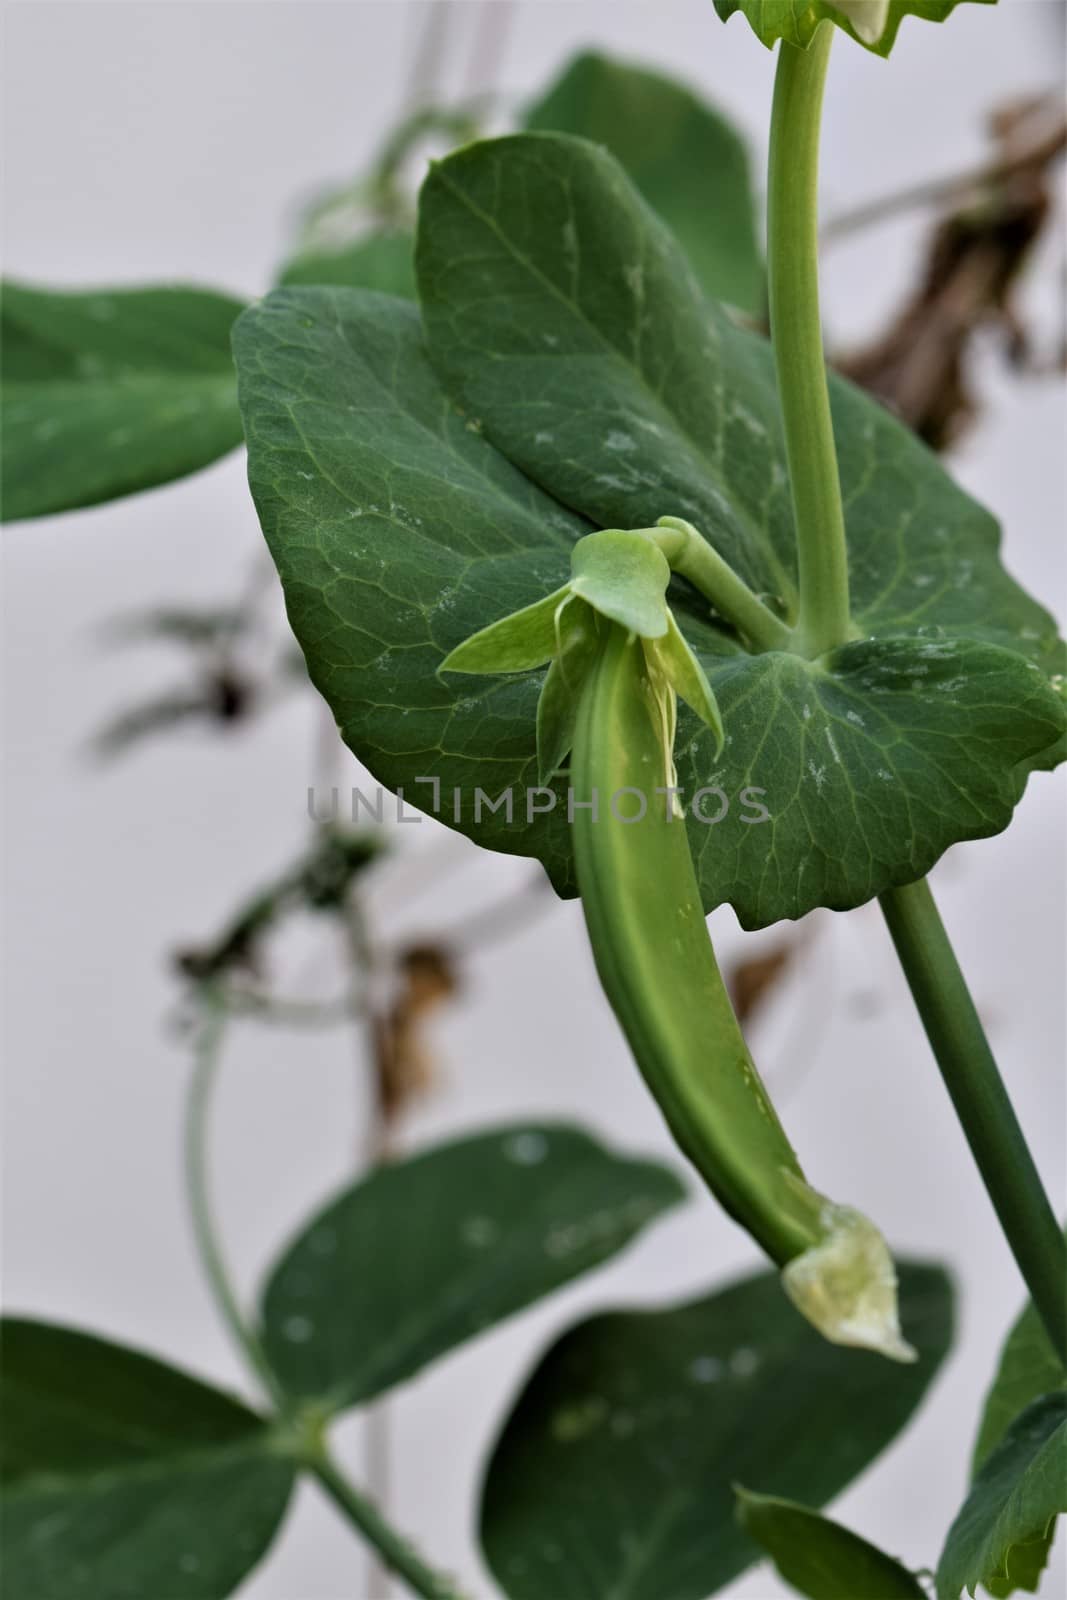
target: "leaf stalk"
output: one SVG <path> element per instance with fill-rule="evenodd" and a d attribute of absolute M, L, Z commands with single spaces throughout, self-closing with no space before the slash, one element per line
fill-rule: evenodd
<path fill-rule="evenodd" d="M 228 1013 L 224 996 L 216 983 L 200 985 L 201 1018 L 196 1037 L 194 1068 L 186 1102 L 184 1146 L 186 1190 L 198 1255 L 219 1313 L 238 1348 L 272 1400 L 282 1422 L 293 1418 L 294 1403 L 275 1376 L 260 1340 L 242 1310 L 225 1261 L 211 1203 L 207 1153 L 210 1113 L 219 1074 Z M 376 1507 L 345 1476 L 328 1450 L 320 1427 L 301 1430 L 289 1453 L 316 1479 L 352 1525 L 377 1552 L 384 1565 L 402 1579 L 421 1600 L 465 1600 L 451 1578 L 428 1567 L 409 1542 L 385 1520 Z"/>
<path fill-rule="evenodd" d="M 400 1535 L 382 1516 L 375 1505 L 359 1491 L 341 1471 L 324 1446 L 303 1457 L 304 1464 L 339 1509 L 377 1552 L 384 1567 L 402 1579 L 413 1592 L 424 1600 L 466 1600 L 451 1578 L 435 1572 L 425 1564 L 412 1545 Z"/>
<path fill-rule="evenodd" d="M 194 1065 L 186 1101 L 184 1137 L 185 1185 L 197 1253 L 218 1312 L 242 1356 L 278 1409 L 283 1411 L 289 1403 L 274 1374 L 260 1340 L 241 1309 L 221 1247 L 212 1207 L 207 1152 L 210 1115 L 218 1080 L 228 1012 L 217 984 L 203 984 L 199 991 L 201 1009 L 195 1041 Z"/>
<path fill-rule="evenodd" d="M 647 530 L 664 554 L 672 570 L 686 578 L 744 638 L 757 652 L 794 650 L 793 631 L 748 586 L 693 525 L 679 518 L 666 516 L 659 519 L 655 529 Z"/>

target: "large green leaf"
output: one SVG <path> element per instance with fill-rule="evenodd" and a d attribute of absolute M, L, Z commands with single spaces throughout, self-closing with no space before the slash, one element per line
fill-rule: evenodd
<path fill-rule="evenodd" d="M 829 18 L 867 48 L 884 57 L 889 55 L 904 17 L 912 15 L 934 22 L 943 22 L 962 0 L 715 0 L 716 11 L 724 21 L 739 10 L 749 21 L 758 38 L 769 47 L 780 39 L 806 48 L 820 23 Z M 998 0 L 976 0 L 976 3 L 995 4 Z"/>
<path fill-rule="evenodd" d="M 7 1318 L 2 1326 L 0 1381 L 4 1427 L 0 1487 L 5 1600 L 220 1600 L 232 1591 L 270 1544 L 287 1505 L 294 1469 L 273 1446 L 266 1424 L 238 1402 L 158 1360 L 81 1332 L 34 1321 Z"/>
<path fill-rule="evenodd" d="M 535 717 L 542 675 L 441 681 L 435 671 L 451 649 L 488 622 L 548 594 L 568 578 L 568 547 L 590 524 L 568 513 L 510 466 L 443 394 L 426 363 L 414 309 L 355 291 L 279 291 L 241 318 L 235 337 L 253 493 L 286 593 L 290 622 L 348 743 L 381 781 L 490 847 L 540 857 L 565 892 L 572 872 L 564 802 L 536 791 Z M 689 828 L 707 905 L 731 899 L 747 926 L 800 914 L 816 903 L 848 906 L 922 874 L 953 839 L 986 835 L 1005 825 L 1020 784 L 1013 765 L 1055 731 L 1060 713 L 1039 675 L 1018 658 L 980 641 L 1014 637 L 991 613 L 993 598 L 1011 602 L 1038 646 L 1048 637 L 1048 620 L 996 566 L 994 527 L 936 471 L 946 517 L 958 500 L 977 517 L 978 541 L 944 536 L 897 604 L 931 592 L 961 613 L 951 636 L 934 627 L 911 642 L 894 630 L 907 622 L 887 614 L 885 636 L 843 648 L 828 671 L 787 654 L 750 657 L 702 616 L 691 595 L 677 596 L 684 629 L 709 675 L 726 721 L 728 747 L 722 760 L 697 720 L 683 714 L 677 769 L 687 798 L 718 784 L 730 810 L 712 793 Z M 870 503 L 868 572 L 885 571 L 875 502 Z M 756 812 L 738 801 L 746 788 L 760 789 L 773 821 L 753 826 Z M 975 576 L 977 605 L 951 583 L 966 568 Z M 511 795 L 511 815 L 483 801 Z M 885 474 L 900 485 L 913 461 Z"/>
<path fill-rule="evenodd" d="M 980 1469 L 963 1506 L 949 1532 L 937 1571 L 937 1600 L 956 1600 L 964 1588 L 971 1596 L 980 1582 L 995 1594 L 1006 1595 L 1019 1588 L 1035 1592 L 1047 1558 L 1050 1532 L 1057 1515 L 1067 1511 L 1067 1393 L 1061 1390 L 1033 1401 L 1014 1421 Z"/>
<path fill-rule="evenodd" d="M 380 229 L 348 244 L 332 250 L 323 247 L 301 253 L 288 260 L 277 280 L 282 285 L 329 285 L 368 289 L 413 299 L 416 293 L 413 261 L 414 241 L 410 232 Z"/>
<path fill-rule="evenodd" d="M 911 1264 L 901 1270 L 901 1304 L 905 1333 L 920 1352 L 917 1365 L 889 1368 L 879 1357 L 828 1345 L 785 1303 L 775 1274 L 758 1276 L 676 1309 L 600 1315 L 568 1331 L 545 1355 L 516 1403 L 492 1455 L 483 1494 L 481 1532 L 490 1567 L 510 1600 L 703 1600 L 759 1558 L 759 1549 L 735 1523 L 733 1482 L 758 1482 L 769 1492 L 821 1504 L 839 1491 L 879 1453 L 913 1413 L 951 1342 L 951 1288 L 940 1270 Z"/>
<path fill-rule="evenodd" d="M 672 238 L 603 150 L 559 135 L 526 135 L 465 150 L 438 166 L 424 190 L 420 269 L 432 351 L 459 397 L 452 404 L 428 368 L 414 311 L 356 291 L 282 291 L 244 315 L 235 339 L 254 493 L 309 668 L 354 750 L 381 781 L 491 847 L 541 857 L 563 892 L 573 886 L 563 787 L 546 801 L 535 793 L 535 718 L 541 675 L 438 681 L 435 671 L 451 648 L 499 617 L 542 599 L 568 578 L 567 546 L 591 525 L 642 527 L 671 512 L 692 519 L 755 590 L 796 605 L 792 525 L 769 346 L 707 305 Z M 687 801 L 712 788 L 688 826 L 707 906 L 730 900 L 747 927 L 801 915 L 818 903 L 844 909 L 925 873 L 950 844 L 1003 829 L 1033 761 L 1050 764 L 1064 709 L 1045 678 L 1061 664 L 1053 622 L 999 567 L 996 523 L 953 485 L 935 458 L 886 413 L 847 384 L 833 390 L 848 513 L 855 618 L 865 637 L 817 663 L 789 654 L 750 655 L 684 583 L 672 599 L 723 711 L 728 745 L 722 757 L 695 719 L 681 720 L 676 764 Z M 477 790 L 511 796 L 513 812 L 487 810 Z M 743 803 L 752 789 L 768 816 Z"/>
<path fill-rule="evenodd" d="M 764 271 L 757 240 L 756 216 L 746 145 L 734 127 L 686 87 L 658 73 L 592 52 L 579 55 L 523 119 L 528 130 L 578 134 L 606 147 L 617 158 L 647 201 L 674 231 L 706 293 L 755 316 L 764 312 Z"/>
<path fill-rule="evenodd" d="M 241 434 L 229 334 L 243 303 L 212 291 L 181 287 L 59 292 L 7 282 L 3 287 L 0 368 L 3 390 L 3 520 L 38 516 L 89 505 L 162 484 L 202 468 L 240 443 Z"/>
<path fill-rule="evenodd" d="M 738 1488 L 737 1516 L 741 1527 L 770 1555 L 784 1581 L 810 1600 L 926 1600 L 926 1591 L 907 1568 L 846 1528 L 804 1505 Z"/>
<path fill-rule="evenodd" d="M 854 621 L 865 638 L 814 664 L 791 655 L 750 656 L 688 595 L 688 628 L 723 710 L 728 750 L 719 763 L 709 734 L 680 739 L 679 779 L 690 795 L 703 784 L 762 788 L 772 822 L 755 828 L 736 805 L 717 828 L 690 827 L 708 903 L 731 900 L 746 926 L 799 915 L 819 903 L 842 909 L 924 873 L 951 843 L 996 832 L 1008 822 L 1025 764 L 1052 746 L 1063 726 L 1063 705 L 1042 675 L 1060 664 L 1053 621 L 1010 580 L 999 565 L 993 520 L 955 487 L 935 458 L 886 412 L 847 384 L 836 383 L 833 399 L 848 526 Z M 735 325 L 701 296 L 676 245 L 609 155 L 586 142 L 557 135 L 525 135 L 470 147 L 437 166 L 423 189 L 417 261 L 430 353 L 460 404 L 507 456 L 553 495 L 601 526 L 647 526 L 666 513 L 690 518 L 757 593 L 771 595 L 790 618 L 796 602 L 794 541 L 771 352 L 765 340 Z"/>
<path fill-rule="evenodd" d="M 440 681 L 435 672 L 447 653 L 493 614 L 507 612 L 563 583 L 569 575 L 569 546 L 590 526 L 554 503 L 500 456 L 446 398 L 425 359 L 417 311 L 406 303 L 355 290 L 279 290 L 241 317 L 233 339 L 249 447 L 249 476 L 259 515 L 283 583 L 289 616 L 316 685 L 326 697 L 349 745 L 380 780 L 494 848 L 540 856 L 560 879 L 570 871 L 569 838 L 559 812 L 525 823 L 524 788 L 538 783 L 534 731 L 540 678 Z M 479 784 L 492 794 L 514 787 L 514 817 L 482 807 L 480 822 L 473 821 Z M 434 801 L 430 775 L 439 787 L 439 806 Z"/>
<path fill-rule="evenodd" d="M 507 1125 L 383 1167 L 333 1200 L 289 1246 L 272 1273 L 264 1294 L 263 1340 L 273 1367 L 288 1390 L 338 1410 L 388 1389 L 463 1342 L 606 1260 L 626 1245 L 644 1226 L 684 1196 L 678 1178 L 661 1165 L 614 1156 L 580 1130 L 565 1125 Z"/>

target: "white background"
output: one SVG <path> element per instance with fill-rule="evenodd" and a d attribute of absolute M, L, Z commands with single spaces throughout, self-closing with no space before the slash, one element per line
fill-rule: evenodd
<path fill-rule="evenodd" d="M 166 951 L 211 933 L 238 899 L 300 849 L 318 715 L 309 695 L 225 744 L 193 736 L 162 741 L 107 771 L 86 763 L 86 735 L 121 704 L 177 675 L 166 651 L 102 652 L 95 634 L 106 616 L 160 600 L 217 603 L 239 588 L 259 538 L 238 455 L 178 486 L 100 509 L 15 527 L 6 533 L 7 858 L 6 1295 L 8 1306 L 94 1328 L 158 1351 L 236 1388 L 246 1381 L 214 1318 L 194 1260 L 183 1205 L 176 1140 L 187 1061 L 163 1025 L 175 996 Z M 85 3 L 6 7 L 4 222 L 9 273 L 72 286 L 183 277 L 254 295 L 266 289 L 298 196 L 358 170 L 399 101 L 419 17 L 404 3 Z M 1002 1336 L 1024 1296 L 952 1116 L 875 908 L 822 919 L 802 964 L 754 1032 L 755 1053 L 784 1101 L 789 1130 L 820 1187 L 876 1216 L 900 1252 L 950 1260 L 960 1286 L 960 1344 L 918 1421 L 836 1506 L 842 1519 L 914 1564 L 932 1563 L 963 1489 L 977 1410 Z M 519 937 L 470 963 L 464 996 L 435 1029 L 446 1081 L 409 1125 L 410 1144 L 522 1112 L 575 1115 L 624 1146 L 670 1155 L 670 1147 L 597 990 L 576 906 L 555 905 Z M 446 1360 L 392 1401 L 395 1518 L 481 1596 L 491 1589 L 470 1534 L 478 1463 L 520 1375 L 553 1334 L 590 1306 L 677 1298 L 758 1266 L 753 1247 L 709 1202 L 697 1200 L 608 1269 Z M 997 10 L 965 5 L 944 29 L 906 21 L 891 65 L 840 40 L 831 69 L 825 128 L 825 212 L 983 159 L 983 113 L 1012 96 L 1055 85 L 1063 54 L 1063 10 L 1056 0 L 1007 0 Z M 934 877 L 945 913 L 1039 1164 L 1059 1205 L 1064 1159 L 1062 781 L 1037 777 L 1009 835 L 953 851 Z M 349 1039 L 242 1030 L 218 1122 L 219 1195 L 230 1250 L 249 1289 L 282 1236 L 350 1170 L 359 1141 L 360 1071 Z M 543 82 L 575 47 L 591 44 L 673 68 L 718 100 L 746 130 L 762 164 L 773 64 L 739 19 L 723 28 L 707 0 L 524 0 L 513 23 L 501 84 L 518 99 Z M 1058 607 L 1063 595 L 1063 398 L 1053 382 L 1007 379 L 989 346 L 977 372 L 988 414 L 954 459 L 961 480 L 1002 516 L 1011 571 Z M 428 823 L 399 842 L 457 869 L 414 901 L 412 865 L 383 880 L 374 911 L 385 933 L 433 932 L 526 881 L 528 866 L 480 853 Z M 310 1488 L 300 1494 L 274 1554 L 241 1590 L 248 1600 L 370 1600 L 358 1550 L 332 1510 Z M 833 250 L 824 296 L 831 332 L 845 340 L 875 329 L 905 289 L 922 224 L 910 217 Z M 1025 306 L 1048 341 L 1055 339 L 1061 246 L 1052 240 L 1031 279 Z M 461 87 L 477 6 L 459 3 L 447 81 Z M 756 1569 L 728 1593 L 770 1600 L 783 1592 L 770 1570 Z M 743 942 L 728 912 L 712 919 L 727 962 Z M 346 1427 L 341 1441 L 358 1469 L 359 1430 Z"/>

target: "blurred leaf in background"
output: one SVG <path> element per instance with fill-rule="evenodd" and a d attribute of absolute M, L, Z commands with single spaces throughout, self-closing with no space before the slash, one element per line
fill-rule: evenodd
<path fill-rule="evenodd" d="M 0 298 L 0 379 L 3 387 L 2 514 L 5 521 L 50 514 L 107 500 L 169 482 L 204 467 L 237 446 L 242 437 L 230 347 L 230 330 L 244 303 L 221 293 L 189 287 L 116 288 L 77 292 L 51 291 L 7 282 Z"/>
<path fill-rule="evenodd" d="M 15 1600 L 110 1600 L 117 1595 L 223 1600 L 262 1556 L 278 1529 L 290 1496 L 296 1469 L 276 1448 L 270 1425 L 235 1399 L 148 1355 L 77 1330 L 11 1317 L 3 1322 L 0 1392 L 4 1422 L 0 1504 L 6 1595 Z"/>
<path fill-rule="evenodd" d="M 736 1488 L 738 1524 L 770 1555 L 784 1581 L 809 1600 L 927 1600 L 927 1592 L 908 1569 L 846 1528 L 801 1504 Z"/>
<path fill-rule="evenodd" d="M 613 1256 L 685 1193 L 679 1179 L 664 1165 L 615 1155 L 577 1127 L 505 1125 L 381 1167 L 333 1200 L 289 1246 L 272 1272 L 263 1296 L 263 1344 L 286 1391 L 338 1411 L 381 1394 L 455 1347 Z"/>
<path fill-rule="evenodd" d="M 570 1329 L 546 1352 L 513 1407 L 490 1459 L 482 1499 L 481 1536 L 490 1568 L 511 1600 L 692 1600 L 704 1600 L 759 1559 L 760 1550 L 735 1521 L 734 1482 L 760 1482 L 768 1492 L 822 1503 L 834 1496 L 876 1457 L 912 1416 L 952 1343 L 952 1289 L 938 1268 L 910 1264 L 901 1266 L 901 1309 L 905 1333 L 920 1353 L 917 1364 L 888 1371 L 876 1355 L 829 1346 L 785 1301 L 776 1274 L 759 1274 L 680 1307 L 601 1314 Z"/>
<path fill-rule="evenodd" d="M 637 188 L 678 238 L 706 294 L 759 319 L 765 312 L 764 266 L 757 240 L 758 230 L 747 149 L 743 138 L 722 115 L 681 84 L 661 74 L 590 51 L 575 58 L 543 97 L 527 109 L 522 124 L 530 131 L 552 131 L 582 136 L 606 147 L 627 172 Z"/>

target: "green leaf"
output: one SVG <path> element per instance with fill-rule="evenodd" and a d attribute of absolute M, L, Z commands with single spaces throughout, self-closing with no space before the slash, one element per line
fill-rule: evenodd
<path fill-rule="evenodd" d="M 749 1492 L 737 1488 L 737 1517 L 742 1529 L 770 1555 L 784 1581 L 810 1600 L 927 1600 L 926 1592 L 907 1568 L 846 1528 L 795 1502 Z"/>
<path fill-rule="evenodd" d="M 1007 1336 L 993 1383 L 987 1396 L 973 1456 L 973 1471 L 977 1472 L 1021 1411 L 1035 1399 L 1067 1384 L 1067 1376 L 1054 1350 L 1043 1323 L 1032 1303 L 1028 1303 Z"/>
<path fill-rule="evenodd" d="M 769 347 L 706 306 L 671 241 L 607 155 L 578 140 L 534 134 L 473 148 L 441 164 L 425 190 L 422 264 L 432 346 L 460 394 L 452 403 L 427 365 L 415 309 L 353 290 L 280 291 L 242 317 L 235 338 L 254 492 L 308 667 L 354 750 L 379 780 L 490 847 L 540 857 L 564 893 L 574 886 L 562 797 L 546 815 L 536 785 L 536 713 L 541 677 L 441 681 L 436 672 L 452 648 L 508 614 L 544 600 L 568 580 L 570 546 L 591 527 L 651 526 L 663 514 L 685 513 L 756 592 L 777 597 L 786 616 L 795 602 L 793 535 Z M 677 747 L 678 777 L 691 808 L 701 790 L 719 789 L 688 824 L 707 907 L 730 900 L 746 927 L 801 915 L 819 903 L 843 909 L 926 872 L 950 844 L 1003 829 L 1032 764 L 1050 765 L 1064 709 L 1041 675 L 1062 669 L 1053 621 L 1003 573 L 995 522 L 952 484 L 935 458 L 879 407 L 847 385 L 833 386 L 848 517 L 855 616 L 864 638 L 816 664 L 788 654 L 749 655 L 685 582 L 672 584 L 671 605 L 722 710 L 728 744 L 720 759 L 715 733 L 683 713 Z M 512 815 L 479 807 L 479 792 L 512 795 Z M 754 826 L 747 789 L 770 814 Z"/>
<path fill-rule="evenodd" d="M 414 299 L 416 294 L 413 257 L 414 241 L 409 232 L 380 230 L 335 250 L 322 248 L 296 255 L 283 267 L 278 279 L 280 285 L 328 285 L 367 289 Z"/>
<path fill-rule="evenodd" d="M 1057 1515 L 1067 1510 L 1067 1392 L 1061 1390 L 1033 1401 L 1014 1421 L 983 1464 L 948 1535 L 937 1571 L 937 1600 L 956 1600 L 964 1588 L 973 1596 L 978 1583 L 1002 1596 L 1020 1588 L 1035 1592 L 1047 1555 L 1051 1529 Z"/>
<path fill-rule="evenodd" d="M 549 816 L 534 812 L 536 706 L 542 677 L 443 681 L 436 672 L 449 652 L 491 621 L 543 601 L 568 580 L 570 544 L 589 529 L 510 466 L 447 400 L 425 362 L 414 308 L 353 291 L 281 291 L 244 315 L 235 334 L 253 492 L 285 588 L 292 627 L 348 742 L 379 779 L 429 810 L 436 780 L 441 817 L 490 847 L 541 857 L 560 888 L 571 888 L 570 843 L 560 804 Z M 930 455 L 874 407 L 864 408 L 860 426 L 887 430 L 884 468 L 852 500 L 853 527 L 864 534 L 853 578 L 884 638 L 845 647 L 828 670 L 786 654 L 748 657 L 680 584 L 671 600 L 719 702 L 729 742 L 720 760 L 715 735 L 683 712 L 676 764 L 687 800 L 718 783 L 731 804 L 720 822 L 689 821 L 707 906 L 730 899 L 749 927 L 824 903 L 844 907 L 923 873 L 954 838 L 983 836 L 1005 825 L 1019 788 L 1014 764 L 1048 733 L 1049 701 L 1039 677 L 1015 657 L 979 644 L 1021 641 L 1043 657 L 1050 623 L 998 568 L 993 523 L 950 484 Z M 891 547 L 882 537 L 881 503 L 895 488 L 928 503 L 936 538 L 924 542 L 910 512 L 897 515 L 912 542 Z M 737 798 L 747 786 L 760 790 L 773 820 L 755 825 Z M 513 792 L 513 815 L 477 807 L 479 788 Z M 949 619 L 951 635 L 924 621 L 928 596 Z M 866 458 L 863 439 L 846 460 L 861 481 Z M 910 642 L 894 631 L 910 623 L 929 628 Z M 743 569 L 748 545 L 738 540 L 730 551 Z M 660 501 L 633 483 L 646 511 Z M 722 805 L 714 796 L 700 816 L 715 817 Z M 730 522 L 719 513 L 718 532 L 726 545 Z M 904 572 L 913 545 L 920 566 Z"/>
<path fill-rule="evenodd" d="M 272 1272 L 263 1299 L 263 1339 L 270 1361 L 287 1390 L 338 1410 L 380 1394 L 474 1336 L 611 1257 L 685 1193 L 675 1175 L 659 1164 L 616 1157 L 575 1127 L 523 1124 L 498 1128 L 383 1167 L 333 1200 L 290 1245 Z"/>
<path fill-rule="evenodd" d="M 1063 1369 L 1035 1307 L 1030 1302 L 1023 1311 L 1007 1337 L 993 1384 L 987 1396 L 972 1462 L 972 1477 L 976 1475 L 1017 1417 L 1031 1402 L 1067 1383 Z M 1001 1585 L 989 1583 L 990 1592 L 999 1595 L 1013 1592 L 1016 1580 L 1030 1575 L 1029 1587 L 1033 1590 L 1046 1563 L 1056 1527 L 1052 1523 L 1045 1533 L 1036 1537 L 1028 1546 L 1025 1562 L 1018 1552 L 1012 1562 L 1013 1578 Z"/>
<path fill-rule="evenodd" d="M 4 1427 L 0 1498 L 7 1600 L 113 1600 L 121 1596 L 217 1600 L 231 1593 L 268 1547 L 283 1515 L 293 1482 L 294 1467 L 279 1454 L 266 1424 L 242 1404 L 154 1358 L 72 1329 L 26 1320 L 3 1321 L 0 1381 Z"/>
<path fill-rule="evenodd" d="M 943 22 L 962 0 L 714 0 L 717 12 L 724 21 L 738 11 L 746 16 L 758 38 L 769 47 L 780 39 L 806 49 L 821 21 L 831 20 L 858 42 L 882 57 L 887 57 L 892 49 L 901 23 L 905 16 L 912 15 L 934 22 Z M 995 4 L 998 0 L 974 0 L 974 3 Z"/>
<path fill-rule="evenodd" d="M 724 714 L 728 748 L 720 763 L 711 734 L 683 724 L 678 743 L 678 776 L 690 798 L 704 786 L 762 789 L 772 822 L 753 828 L 735 803 L 716 829 L 690 822 L 707 905 L 730 900 L 745 927 L 798 916 L 820 903 L 842 910 L 925 873 L 951 843 L 997 832 L 1007 824 L 1031 763 L 1048 760 L 1063 727 L 1063 703 L 1045 679 L 1062 665 L 1052 619 L 1008 578 L 998 562 L 998 529 L 907 430 L 854 388 L 838 381 L 833 398 L 848 523 L 854 618 L 863 638 L 816 663 L 783 653 L 750 656 L 686 585 L 671 602 Z M 549 493 L 595 523 L 610 527 L 650 525 L 666 513 L 690 519 L 755 592 L 769 596 L 790 621 L 796 604 L 794 541 L 771 352 L 765 340 L 737 327 L 702 299 L 666 229 L 653 217 L 611 157 L 586 142 L 553 135 L 525 135 L 470 147 L 439 164 L 423 188 L 417 261 L 430 353 L 462 408 L 506 455 Z"/>
<path fill-rule="evenodd" d="M 306 656 L 311 678 L 330 704 L 346 741 L 376 777 L 428 811 L 434 803 L 429 774 L 439 787 L 441 819 L 475 832 L 482 845 L 542 858 L 564 880 L 571 869 L 567 827 L 558 810 L 526 824 L 522 795 L 536 782 L 535 721 L 541 678 L 441 679 L 437 671 L 450 651 L 484 626 L 550 594 L 570 579 L 570 547 L 590 526 L 560 507 L 500 456 L 444 395 L 426 360 L 416 308 L 369 292 L 326 288 L 277 291 L 242 316 L 233 335 L 241 402 L 249 440 L 249 476 L 260 519 L 284 586 L 290 623 Z M 514 817 L 486 808 L 474 822 L 478 785 L 515 790 Z"/>
<path fill-rule="evenodd" d="M 229 334 L 242 303 L 220 293 L 184 287 L 105 289 L 89 292 L 49 291 L 5 282 L 2 301 L 3 470 L 3 519 L 11 521 L 90 505 L 171 481 L 202 468 L 235 447 L 241 438 Z"/>
<path fill-rule="evenodd" d="M 760 1551 L 735 1523 L 733 1482 L 759 1480 L 769 1492 L 823 1503 L 843 1488 L 896 1435 L 914 1411 L 951 1343 L 951 1287 L 939 1269 L 911 1264 L 901 1270 L 901 1303 L 906 1333 L 921 1354 L 917 1365 L 890 1368 L 879 1357 L 828 1345 L 785 1301 L 776 1274 L 751 1277 L 705 1298 L 668 1310 L 619 1312 L 598 1316 L 571 1329 L 545 1355 L 513 1408 L 490 1461 L 481 1510 L 481 1539 L 492 1571 L 511 1600 L 701 1600 L 758 1560 Z"/>
<path fill-rule="evenodd" d="M 764 270 L 757 242 L 756 215 L 746 145 L 734 126 L 686 87 L 655 72 L 590 52 L 576 56 L 543 98 L 528 110 L 523 121 L 527 130 L 576 134 L 606 147 L 619 161 L 645 199 L 676 234 L 705 293 L 755 316 L 763 315 L 765 297 Z"/>

